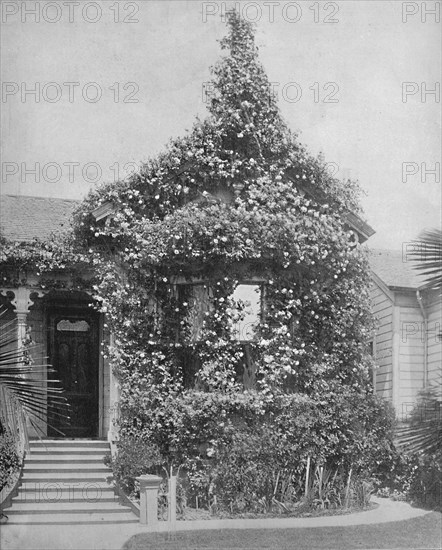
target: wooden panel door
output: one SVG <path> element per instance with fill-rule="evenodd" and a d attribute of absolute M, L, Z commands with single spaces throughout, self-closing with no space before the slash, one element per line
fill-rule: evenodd
<path fill-rule="evenodd" d="M 49 356 L 50 362 L 56 372 L 55 376 L 60 380 L 70 407 L 70 423 L 54 414 L 49 418 L 52 428 L 48 426 L 48 436 L 62 437 L 58 430 L 68 437 L 98 437 L 99 402 L 98 381 L 98 328 L 97 319 L 92 315 L 88 314 L 82 315 L 78 313 L 54 313 L 49 315 Z"/>

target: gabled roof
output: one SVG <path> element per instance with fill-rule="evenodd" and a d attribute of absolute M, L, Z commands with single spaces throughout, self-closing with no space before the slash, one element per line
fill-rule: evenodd
<path fill-rule="evenodd" d="M 360 243 L 364 243 L 367 239 L 375 233 L 375 230 L 366 222 L 356 214 L 349 211 L 344 214 L 345 223 L 358 234 Z M 321 189 L 313 189 L 313 186 L 305 184 L 292 180 L 303 192 L 307 194 L 316 201 L 322 204 L 327 202 L 327 196 Z M 116 208 L 110 201 L 107 201 L 92 211 L 93 217 L 98 221 L 106 218 L 115 212 Z M 183 173 L 184 169 L 180 172 Z"/>
<path fill-rule="evenodd" d="M 417 289 L 424 283 L 424 278 L 419 275 L 418 271 L 413 268 L 414 262 L 406 261 L 406 255 L 404 258 L 402 251 L 392 250 L 370 249 L 369 260 L 371 269 L 390 289 Z"/>
<path fill-rule="evenodd" d="M 375 230 L 365 221 L 358 215 L 349 211 L 344 214 L 345 223 L 358 234 L 360 243 L 364 243 L 370 237 L 375 234 Z M 317 202 L 323 204 L 330 201 L 330 197 L 320 187 L 312 185 L 308 180 L 302 181 L 298 181 L 292 177 L 290 177 L 291 172 L 289 169 L 288 173 L 291 180 L 294 184 Z"/>
<path fill-rule="evenodd" d="M 28 242 L 36 238 L 43 240 L 49 239 L 51 234 L 63 232 L 68 229 L 73 211 L 78 205 L 80 201 L 65 199 L 10 195 L 0 195 L 0 235 L 8 240 L 16 242 Z"/>

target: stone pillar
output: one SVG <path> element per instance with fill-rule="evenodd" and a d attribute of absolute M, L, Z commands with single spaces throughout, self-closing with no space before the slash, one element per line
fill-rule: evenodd
<path fill-rule="evenodd" d="M 169 478 L 169 520 L 171 524 L 172 529 L 175 529 L 176 519 L 177 494 L 177 476 L 172 474 Z"/>
<path fill-rule="evenodd" d="M 135 479 L 140 482 L 140 523 L 146 524 L 150 527 L 157 525 L 158 521 L 158 492 L 160 484 L 163 481 L 161 477 L 154 475 L 143 475 Z"/>

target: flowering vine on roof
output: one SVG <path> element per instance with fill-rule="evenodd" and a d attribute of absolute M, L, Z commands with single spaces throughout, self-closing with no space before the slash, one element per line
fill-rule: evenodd
<path fill-rule="evenodd" d="M 121 386 L 119 427 L 121 436 L 133 436 L 156 444 L 164 455 L 173 446 L 189 458 L 189 448 L 198 440 L 197 425 L 184 431 L 176 412 L 180 400 L 187 406 L 195 396 L 202 410 L 219 414 L 220 405 L 226 415 L 247 409 L 252 414 L 265 412 L 270 403 L 291 391 L 316 397 L 340 385 L 360 395 L 366 392 L 370 360 L 364 349 L 371 330 L 368 296 L 368 271 L 363 252 L 352 244 L 344 213 L 358 211 L 356 184 L 338 181 L 328 174 L 323 161 L 312 157 L 283 122 L 265 72 L 259 60 L 252 26 L 232 11 L 228 19 L 228 34 L 220 43 L 226 54 L 212 69 L 213 79 L 207 119 L 196 122 L 188 135 L 171 141 L 165 152 L 150 160 L 127 180 L 108 184 L 91 192 L 76 213 L 74 229 L 75 245 L 88 257 L 97 275 L 95 295 L 114 335 L 112 347 L 105 352 Z M 252 338 L 242 341 L 235 328 L 246 315 L 247 305 L 233 299 L 235 288 L 248 282 L 259 291 L 261 310 Z M 305 188 L 316 190 L 328 199 L 319 201 Z M 95 212 L 106 207 L 108 214 L 101 219 Z"/>
<path fill-rule="evenodd" d="M 283 391 L 308 391 L 319 380 L 338 380 L 362 391 L 365 386 L 369 362 L 363 349 L 370 331 L 366 267 L 361 249 L 350 246 L 350 237 L 343 213 L 358 210 L 355 184 L 339 182 L 328 174 L 322 160 L 311 157 L 283 122 L 265 72 L 259 60 L 252 26 L 232 11 L 228 20 L 229 34 L 221 40 L 221 47 L 227 54 L 212 68 L 213 78 L 208 118 L 197 121 L 188 135 L 171 141 L 165 152 L 145 163 L 138 172 L 125 181 L 109 184 L 89 194 L 76 216 L 76 237 L 91 254 L 100 280 L 95 290 L 115 337 L 115 347 L 108 352 L 115 373 L 120 377 L 122 414 L 120 421 L 122 433 L 139 430 L 147 437 L 160 437 L 154 426 L 165 428 L 159 403 L 197 387 L 202 391 L 242 394 L 246 378 L 248 391 L 256 391 L 261 398 Z M 262 311 L 253 342 L 239 342 L 234 327 L 238 316 L 244 315 L 231 300 L 236 287 L 243 281 L 256 281 L 261 290 Z M 318 202 L 303 190 L 305 183 L 321 191 L 330 200 Z M 107 203 L 112 206 L 106 219 L 97 221 L 92 213 Z M 194 313 L 203 295 L 207 310 Z"/>

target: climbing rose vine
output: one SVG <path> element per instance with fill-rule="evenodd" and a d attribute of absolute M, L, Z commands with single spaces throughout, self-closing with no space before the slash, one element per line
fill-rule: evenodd
<path fill-rule="evenodd" d="M 212 70 L 213 77 L 207 119 L 197 122 L 186 136 L 172 140 L 165 151 L 142 165 L 139 171 L 125 180 L 105 185 L 91 192 L 75 213 L 70 262 L 85 263 L 95 272 L 94 294 L 113 338 L 105 354 L 120 385 L 119 430 L 121 439 L 134 438 L 156 446 L 165 460 L 178 460 L 186 464 L 194 480 L 202 475 L 201 465 L 220 445 L 239 418 L 285 423 L 282 404 L 290 402 L 327 407 L 341 391 L 340 404 L 367 400 L 370 360 L 364 348 L 371 331 L 368 289 L 368 267 L 363 249 L 352 244 L 352 236 L 345 221 L 348 212 L 359 213 L 357 184 L 337 180 L 328 173 L 322 158 L 313 158 L 282 120 L 268 78 L 258 58 L 252 26 L 232 11 L 228 19 L 228 34 L 220 43 L 225 54 Z M 341 456 L 358 461 L 355 439 L 370 431 L 370 421 L 342 433 L 329 417 L 317 442 L 329 441 L 327 448 L 336 459 L 341 444 Z M 261 312 L 251 339 L 239 340 L 236 327 L 246 316 L 247 305 L 233 299 L 235 288 L 247 282 L 259 290 Z M 24 255 L 45 270 L 65 264 L 58 248 L 39 256 L 27 250 Z M 299 456 L 320 452 L 321 444 L 305 446 Z M 104 218 L 93 214 L 99 210 L 107 212 Z"/>

